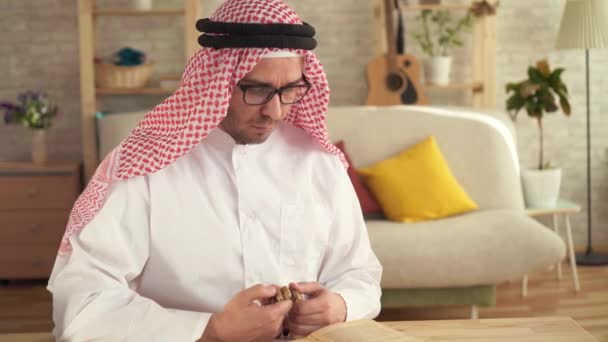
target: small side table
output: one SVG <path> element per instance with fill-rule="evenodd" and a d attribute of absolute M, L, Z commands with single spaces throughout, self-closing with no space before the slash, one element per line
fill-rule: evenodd
<path fill-rule="evenodd" d="M 574 287 L 577 292 L 580 291 L 580 286 L 578 276 L 571 229 L 570 215 L 581 211 L 580 205 L 564 199 L 559 199 L 554 207 L 535 208 L 531 207 L 526 208 L 526 214 L 533 217 L 538 216 L 552 215 L 553 221 L 553 225 L 552 229 L 559 235 L 559 217 L 562 216 L 565 222 L 566 228 L 566 240 L 568 256 L 573 278 Z M 525 274 L 522 284 L 522 295 L 527 297 L 527 288 L 528 276 Z M 556 264 L 557 279 L 561 281 L 562 275 L 561 262 Z"/>

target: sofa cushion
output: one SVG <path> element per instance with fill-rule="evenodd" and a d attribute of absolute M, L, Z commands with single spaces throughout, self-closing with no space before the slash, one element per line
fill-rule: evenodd
<path fill-rule="evenodd" d="M 347 171 L 349 177 L 352 183 L 362 209 L 363 215 L 367 216 L 376 215 L 382 215 L 382 210 L 374 196 L 363 182 L 360 176 L 353 165 L 352 161 L 346 149 L 344 141 L 340 140 L 334 144 L 342 151 L 349 165 Z"/>
<path fill-rule="evenodd" d="M 454 177 L 433 136 L 429 136 L 424 140 L 405 150 L 395 157 L 383 160 L 367 168 L 359 169 L 366 183 L 378 200 L 383 211 L 390 220 L 404 222 L 413 222 L 441 218 L 466 212 L 477 209 L 477 206 Z"/>
<path fill-rule="evenodd" d="M 496 284 L 508 280 L 517 279 L 530 272 L 562 260 L 566 251 L 563 239 L 546 227 L 522 213 L 511 210 L 488 210 L 474 212 L 455 217 L 432 221 L 407 224 L 378 220 L 366 221 L 372 247 L 383 267 L 382 288 L 452 287 Z"/>

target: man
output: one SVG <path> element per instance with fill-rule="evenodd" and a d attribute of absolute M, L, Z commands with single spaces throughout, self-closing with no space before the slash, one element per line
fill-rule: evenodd
<path fill-rule="evenodd" d="M 198 28 L 207 33 L 198 39 L 203 47 L 188 63 L 179 90 L 148 114 L 129 137 L 105 159 L 73 209 L 48 288 L 53 293 L 55 334 L 58 341 L 267 341 L 287 332 L 292 339 L 309 334 L 320 327 L 347 320 L 375 317 L 379 311 L 381 266 L 371 249 L 360 208 L 338 150 L 329 143 L 324 119 L 330 95 L 323 70 L 311 50 L 315 45 L 313 28 L 302 23 L 295 12 L 279 0 L 227 0 L 209 20 L 200 20 Z M 279 286 L 288 285 L 305 296 L 303 301 L 288 300 L 271 304 Z"/>

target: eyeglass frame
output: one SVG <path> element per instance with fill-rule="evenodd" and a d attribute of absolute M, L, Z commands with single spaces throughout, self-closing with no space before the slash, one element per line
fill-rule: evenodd
<path fill-rule="evenodd" d="M 285 105 L 289 105 L 298 103 L 302 101 L 313 86 L 303 77 L 304 84 L 293 84 L 285 86 L 278 88 L 274 88 L 267 85 L 255 84 L 247 85 L 246 83 L 245 85 L 238 82 L 237 85 L 243 94 L 243 102 L 248 105 L 253 106 L 259 106 L 264 105 L 271 101 L 274 96 L 278 94 L 280 103 Z M 274 90 L 263 103 L 257 104 L 253 104 L 247 103 L 246 99 L 246 91 L 251 88 L 255 88 L 259 88 L 263 87 L 268 88 Z M 290 103 L 285 103 L 282 98 L 282 94 L 286 89 L 298 87 L 302 87 L 305 86 L 306 90 L 302 96 L 298 101 Z"/>

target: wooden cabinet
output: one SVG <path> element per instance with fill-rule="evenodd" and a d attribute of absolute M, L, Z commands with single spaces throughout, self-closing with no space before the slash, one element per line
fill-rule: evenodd
<path fill-rule="evenodd" d="M 50 275 L 58 248 L 66 226 L 71 209 L 81 190 L 80 163 L 54 163 L 46 165 L 37 165 L 26 163 L 12 163 L 0 162 L 0 279 L 39 278 L 46 278 Z"/>

